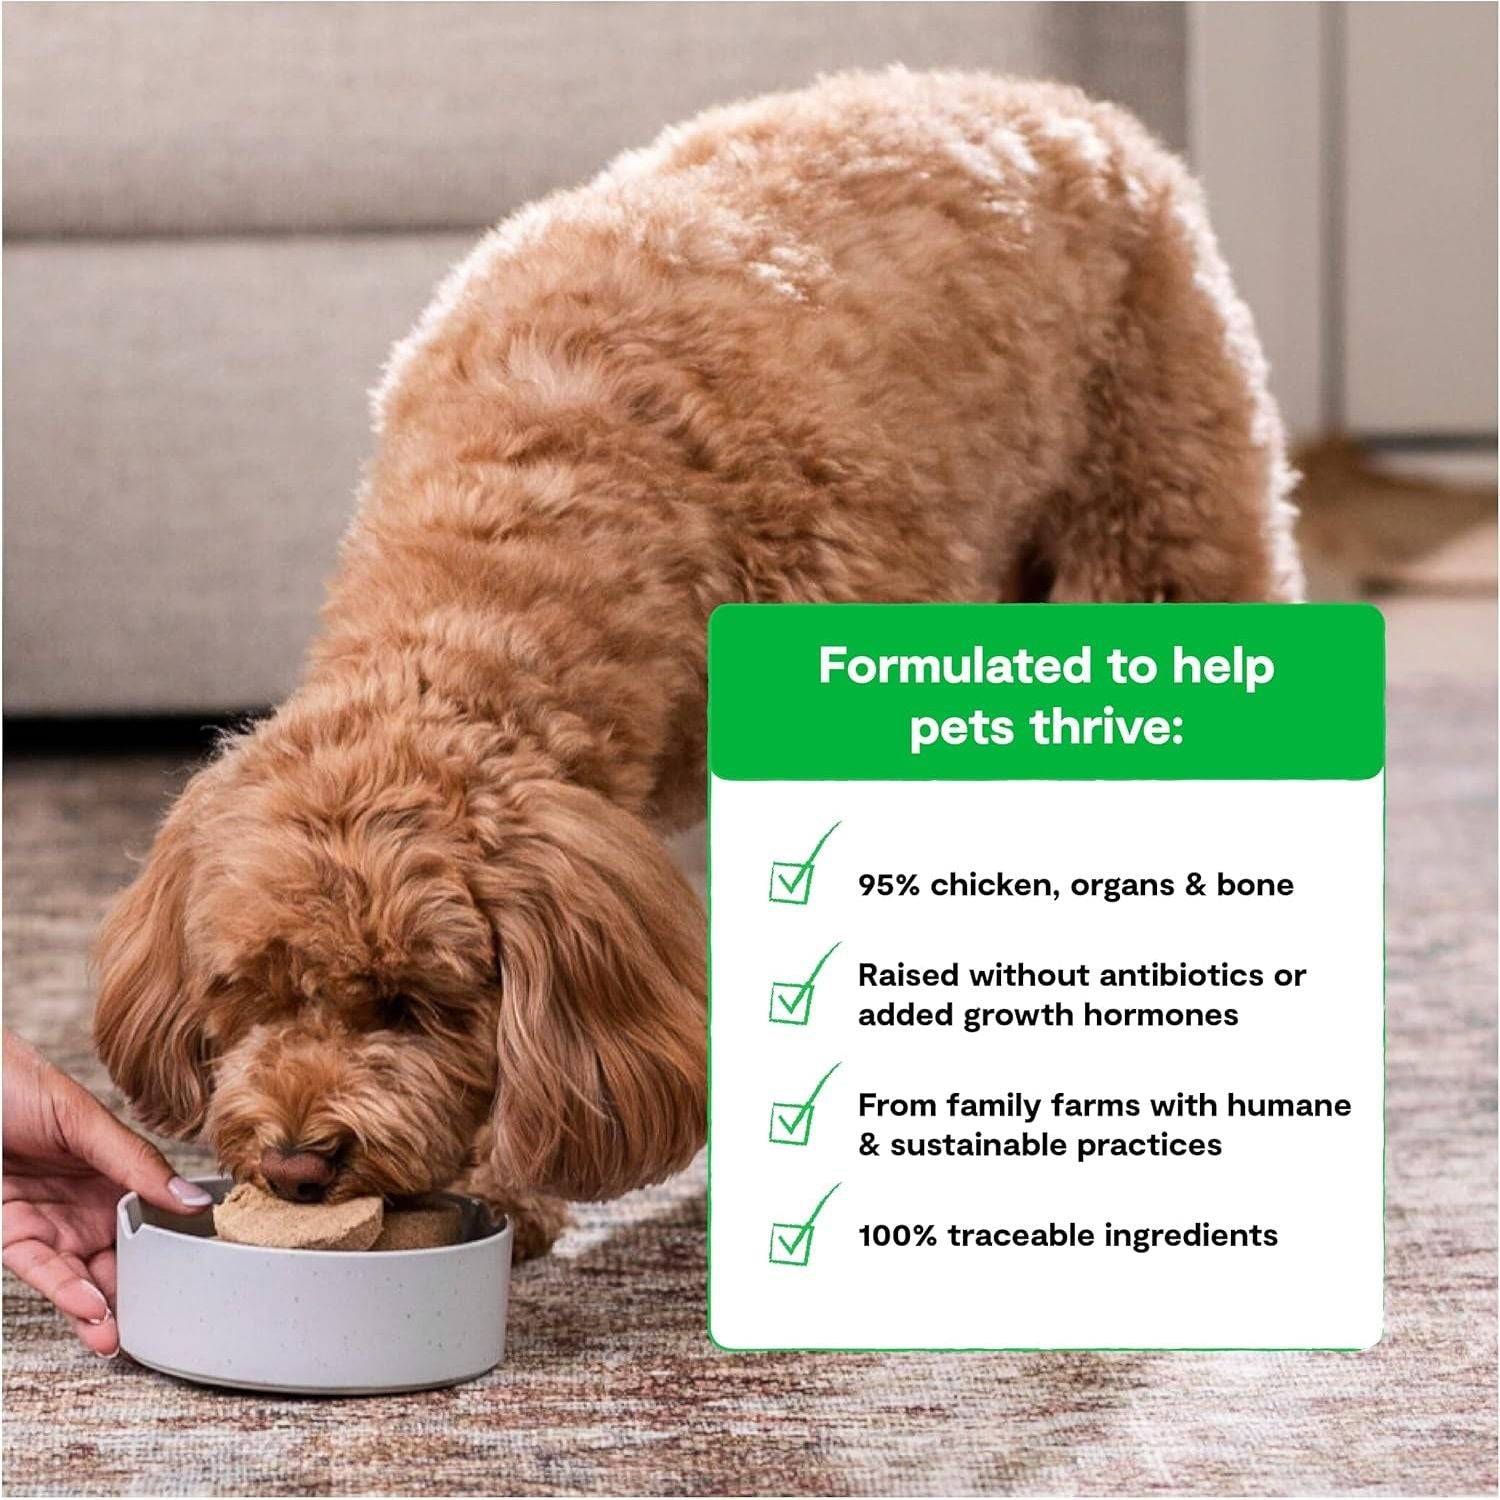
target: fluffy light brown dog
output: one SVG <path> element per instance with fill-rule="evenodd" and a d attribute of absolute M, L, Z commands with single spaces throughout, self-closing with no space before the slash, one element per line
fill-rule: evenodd
<path fill-rule="evenodd" d="M 564 1219 L 557 1199 L 602 1198 L 660 1178 L 690 1160 L 705 1130 L 704 917 L 658 840 L 701 817 L 705 783 L 705 621 L 721 601 L 1249 600 L 1294 598 L 1300 584 L 1288 529 L 1289 472 L 1259 350 L 1187 174 L 1126 115 L 1057 86 L 903 72 L 846 78 L 709 114 L 618 162 L 594 183 L 524 210 L 481 241 L 393 357 L 377 401 L 380 446 L 300 688 L 274 716 L 233 740 L 189 785 L 102 933 L 97 1043 L 115 1078 L 150 1125 L 208 1137 L 233 1175 L 299 1197 L 411 1193 L 464 1180 L 517 1214 L 523 1250 L 543 1249 Z"/>

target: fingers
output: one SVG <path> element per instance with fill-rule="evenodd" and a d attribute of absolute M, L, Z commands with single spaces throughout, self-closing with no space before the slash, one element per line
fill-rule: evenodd
<path fill-rule="evenodd" d="M 106 1323 L 96 1324 L 73 1320 L 75 1332 L 82 1342 L 95 1353 L 107 1357 L 112 1357 L 119 1349 L 118 1324 L 112 1316 Z M 102 1289 L 113 1309 L 117 1299 L 117 1269 L 116 1254 L 113 1249 L 106 1249 L 89 1258 L 86 1266 L 92 1283 Z"/>
<path fill-rule="evenodd" d="M 208 1193 L 176 1175 L 163 1156 L 147 1141 L 119 1121 L 87 1091 L 76 1085 L 65 1104 L 59 1102 L 58 1117 L 69 1149 L 122 1188 L 136 1192 L 148 1203 L 174 1213 L 195 1213 L 209 1206 L 212 1200 Z"/>
<path fill-rule="evenodd" d="M 113 1318 L 106 1295 L 91 1281 L 81 1261 L 37 1240 L 23 1240 L 5 1246 L 3 1264 L 70 1318 L 92 1326 Z"/>
<path fill-rule="evenodd" d="M 92 1352 L 106 1358 L 111 1358 L 119 1352 L 118 1326 L 112 1317 L 105 1322 L 94 1324 L 76 1319 L 68 1320 L 80 1342 Z"/>
<path fill-rule="evenodd" d="M 24 1199 L 10 1199 L 4 1203 L 3 1214 L 0 1223 L 3 1228 L 3 1242 L 6 1247 L 26 1241 L 36 1240 L 49 1245 L 56 1237 L 56 1228 L 46 1215 Z"/>
<path fill-rule="evenodd" d="M 117 1267 L 116 1254 L 113 1248 L 108 1248 L 89 1257 L 87 1261 L 87 1273 L 89 1278 L 104 1294 L 113 1309 L 117 1299 Z"/>
<path fill-rule="evenodd" d="M 22 1241 L 6 1246 L 2 1263 L 41 1294 L 63 1313 L 78 1339 L 95 1354 L 112 1358 L 119 1350 L 118 1328 L 107 1296 L 112 1299 L 116 1285 L 114 1251 L 104 1251 L 93 1257 L 88 1268 L 75 1256 L 61 1253 L 39 1241 Z"/>
<path fill-rule="evenodd" d="M 7 1151 L 28 1146 L 46 1156 L 78 1159 L 124 1190 L 135 1190 L 146 1202 L 168 1211 L 194 1213 L 210 1206 L 210 1195 L 176 1175 L 152 1145 L 121 1122 L 84 1087 L 50 1064 L 8 1031 L 4 1033 L 4 1093 Z"/>

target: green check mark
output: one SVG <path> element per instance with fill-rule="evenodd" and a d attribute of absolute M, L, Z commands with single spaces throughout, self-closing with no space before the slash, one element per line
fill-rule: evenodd
<path fill-rule="evenodd" d="M 811 895 L 814 862 L 829 838 L 841 823 L 836 821 L 818 841 L 812 852 L 805 860 L 798 862 L 772 861 L 769 900 L 774 903 L 806 905 Z"/>
<path fill-rule="evenodd" d="M 836 1062 L 820 1079 L 809 1097 L 802 1104 L 773 1102 L 768 1140 L 772 1143 L 799 1146 L 809 1145 L 815 1102 L 821 1090 L 841 1064 Z"/>
<path fill-rule="evenodd" d="M 815 1223 L 824 1206 L 841 1184 L 836 1183 L 821 1199 L 807 1220 L 802 1223 L 772 1223 L 769 1259 L 772 1264 L 806 1266 L 810 1258 Z"/>
<path fill-rule="evenodd" d="M 772 982 L 769 1017 L 774 1024 L 805 1025 L 810 1021 L 814 984 L 821 970 L 840 945 L 837 941 L 821 957 L 810 975 L 803 982 Z"/>

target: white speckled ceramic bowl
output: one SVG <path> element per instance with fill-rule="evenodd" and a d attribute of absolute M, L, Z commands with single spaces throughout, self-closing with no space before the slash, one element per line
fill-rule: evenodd
<path fill-rule="evenodd" d="M 221 1386 L 304 1394 L 369 1394 L 445 1386 L 481 1375 L 503 1359 L 513 1233 L 507 1220 L 497 1224 L 484 1204 L 472 1198 L 440 1194 L 462 1208 L 462 1240 L 453 1246 L 408 1251 L 358 1252 L 268 1249 L 225 1242 L 214 1237 L 211 1215 L 178 1216 L 145 1205 L 133 1192 L 119 1202 L 117 1220 L 118 1282 L 117 1310 L 121 1347 L 139 1363 L 188 1380 Z M 228 1178 L 197 1179 L 219 1201 L 233 1185 Z"/>

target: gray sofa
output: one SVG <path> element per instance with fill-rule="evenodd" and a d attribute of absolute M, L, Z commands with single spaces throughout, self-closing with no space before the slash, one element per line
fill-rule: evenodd
<path fill-rule="evenodd" d="M 1181 7 L 1019 4 L 9 4 L 4 8 L 5 368 L 5 708 L 12 714 L 205 712 L 261 706 L 292 682 L 368 449 L 366 395 L 390 343 L 410 326 L 436 279 L 484 226 L 533 196 L 587 177 L 618 150 L 707 105 L 857 65 L 961 66 L 1069 78 L 1135 109 L 1173 144 L 1183 140 L 1184 15 Z"/>

